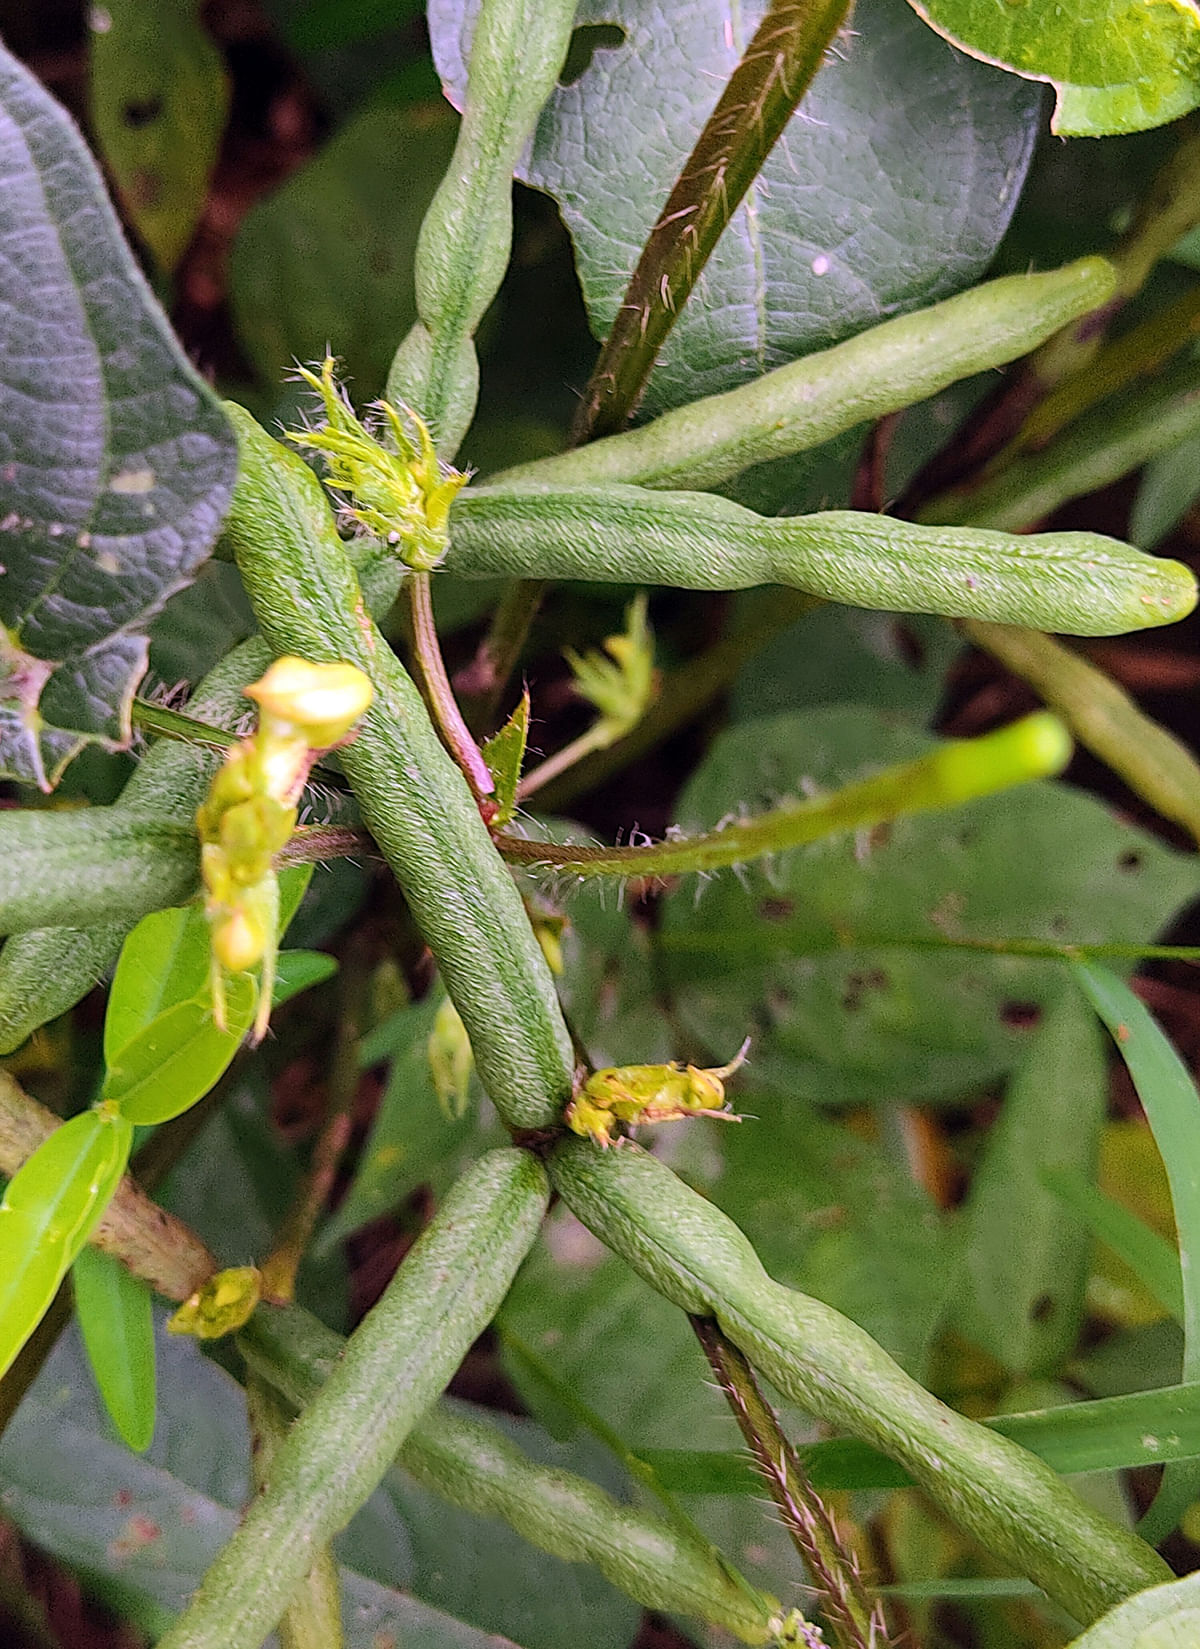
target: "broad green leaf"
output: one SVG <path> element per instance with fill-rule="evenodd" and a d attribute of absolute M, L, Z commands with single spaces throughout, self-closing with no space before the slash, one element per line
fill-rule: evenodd
<path fill-rule="evenodd" d="M 1122 1204 L 1102 1192 L 1080 1174 L 1064 1167 L 1043 1170 L 1042 1181 L 1089 1229 L 1130 1267 L 1163 1307 L 1178 1320 L 1182 1320 L 1184 1309 L 1181 1277 L 1178 1254 L 1170 1243 Z"/>
<path fill-rule="evenodd" d="M 923 723 L 930 720 L 943 694 L 946 671 L 962 644 L 951 626 L 929 615 L 900 615 L 825 603 L 813 610 L 750 659 L 733 685 L 730 710 L 738 722 L 780 712 L 848 702 L 874 705 Z"/>
<path fill-rule="evenodd" d="M 0 1443 L 0 1487 L 8 1516 L 30 1537 L 62 1561 L 87 1573 L 91 1588 L 157 1640 L 235 1529 L 249 1490 L 247 1476 L 250 1442 L 242 1393 L 225 1372 L 203 1356 L 195 1342 L 159 1332 L 158 1353 L 162 1373 L 159 1424 L 148 1454 L 139 1459 L 110 1438 L 81 1349 L 73 1333 L 64 1336 Z M 506 1649 L 507 1640 L 453 1618 L 420 1595 L 407 1595 L 352 1568 L 341 1569 L 346 1649 L 380 1649 L 389 1642 L 410 1649 Z M 386 1503 L 378 1514 L 369 1509 L 361 1536 L 354 1525 L 344 1541 L 368 1562 L 384 1559 L 396 1569 L 406 1561 L 408 1539 Z M 547 1580 L 545 1561 L 533 1552 L 522 1582 L 527 1592 L 546 1596 L 547 1613 L 557 1606 L 563 1568 Z M 586 1622 L 578 1612 L 571 1626 L 581 1642 Z M 402 1542 L 390 1548 L 381 1536 L 385 1531 Z"/>
<path fill-rule="evenodd" d="M 1056 1374 L 1074 1348 L 1082 1322 L 1091 1243 L 1088 1229 L 1043 1183 L 1044 1170 L 1067 1169 L 1094 1179 L 1108 1094 L 1105 1052 L 1093 1016 L 1073 993 L 1063 993 L 1038 1026 L 1008 1086 L 1001 1115 L 988 1134 L 966 1205 L 962 1287 L 956 1291 L 955 1327 L 1016 1375 Z"/>
<path fill-rule="evenodd" d="M 1200 103 L 1200 19 L 1186 0 L 1100 0 L 1086 6 L 1062 6 L 1047 0 L 998 6 L 985 0 L 910 0 L 916 10 L 945 38 L 983 61 L 1054 86 L 1058 98 L 1052 128 L 1061 135 L 1097 136 L 1132 131 L 1169 122 Z"/>
<path fill-rule="evenodd" d="M 1193 1574 L 1184 1579 L 1139 1593 L 1105 1615 L 1083 1634 L 1072 1641 L 1068 1649 L 1193 1649 L 1200 1640 L 1200 1575 Z"/>
<path fill-rule="evenodd" d="M 120 1180 L 128 1159 L 134 1129 L 127 1120 L 89 1109 L 58 1127 L 12 1176 L 0 1206 L 0 1376 L 5 1372 L 51 1303 L 62 1280 L 103 1213 Z"/>
<path fill-rule="evenodd" d="M 972 282 L 988 263 L 1016 202 L 1037 123 L 1038 95 L 1032 87 L 951 52 L 897 0 L 859 0 L 853 20 L 725 232 L 661 354 L 643 407 L 654 412 L 723 390 L 896 312 L 929 302 Z M 622 43 L 597 49 L 580 77 L 556 90 L 538 124 L 524 178 L 555 196 L 574 239 L 579 271 L 593 331 L 608 331 L 645 238 L 764 9 L 763 3 L 733 6 L 726 0 L 586 0 L 576 23 L 611 26 L 625 35 Z M 461 102 L 466 46 L 476 5 L 465 0 L 431 0 L 429 19 L 437 67 L 453 98 Z"/>
<path fill-rule="evenodd" d="M 92 121 L 98 143 L 128 217 L 163 272 L 171 274 L 185 250 L 204 207 L 210 176 L 218 155 L 229 102 L 229 87 L 219 52 L 200 23 L 198 0 L 109 0 L 91 10 L 90 94 Z"/>
<path fill-rule="evenodd" d="M 394 346 L 416 318 L 412 270 L 417 232 L 452 151 L 456 122 L 437 104 L 408 109 L 374 105 L 350 121 L 318 156 L 245 216 L 235 243 L 231 266 L 231 295 L 240 341 L 265 384 L 275 385 L 294 363 L 318 360 L 332 342 L 360 405 L 383 390 Z"/>
<path fill-rule="evenodd" d="M 1168 1175 L 1179 1247 L 1184 1310 L 1182 1322 L 1184 1333 L 1183 1379 L 1200 1379 L 1200 1096 L 1188 1070 L 1159 1025 L 1128 985 L 1109 971 L 1093 964 L 1073 963 L 1072 972 L 1085 997 L 1110 1032 L 1136 1088 Z M 1200 1496 L 1200 1467 L 1166 1472 L 1157 1497 L 1142 1527 L 1148 1539 L 1163 1539 L 1188 1503 Z"/>
<path fill-rule="evenodd" d="M 71 1269 L 76 1314 L 90 1365 L 108 1414 L 124 1442 L 137 1453 L 144 1453 L 152 1441 L 156 1415 L 156 1361 L 152 1298 L 148 1285 L 132 1275 L 115 1256 L 84 1246 Z"/>
<path fill-rule="evenodd" d="M 273 993 L 273 1005 L 277 1007 L 312 987 L 329 979 L 338 971 L 337 959 L 318 951 L 292 950 L 280 953 L 277 962 Z"/>
<path fill-rule="evenodd" d="M 121 1048 L 107 1069 L 102 1098 L 119 1108 L 123 1117 L 140 1126 L 164 1122 L 190 1108 L 212 1088 L 230 1064 L 253 1020 L 257 991 L 254 980 L 241 973 L 226 981 L 226 1030 L 219 1029 L 213 1019 L 211 996 L 206 993 L 196 999 L 179 1002 L 164 1010 Z"/>
<path fill-rule="evenodd" d="M 96 166 L 67 115 L 15 59 L 0 51 L 0 235 L 10 254 L 0 273 L 0 307 L 19 326 L 23 347 L 6 349 L 0 368 L 0 517 L 5 575 L 0 582 L 0 621 L 9 632 L 0 720 L 0 772 L 47 788 L 83 742 L 127 743 L 131 697 L 147 661 L 146 624 L 172 593 L 189 582 L 210 550 L 230 495 L 236 464 L 236 444 L 222 412 L 175 340 L 123 240 Z"/>
<path fill-rule="evenodd" d="M 1021 1056 L 1039 1015 L 1066 987 L 1061 962 L 971 949 L 972 941 L 1145 942 L 1196 892 L 1196 863 L 1119 822 L 1098 803 L 1062 785 L 1041 782 L 942 813 L 904 818 L 869 836 L 817 845 L 695 887 L 686 883 L 667 898 L 660 940 L 681 1019 L 703 1050 L 725 1059 L 750 1034 L 755 1086 L 822 1105 L 950 1099 L 1005 1074 Z M 685 831 L 711 827 L 742 808 L 752 814 L 789 796 L 833 787 L 929 749 L 929 738 L 884 712 L 844 706 L 745 722 L 716 741 L 681 798 L 677 814 Z"/>
<path fill-rule="evenodd" d="M 201 906 L 194 904 L 149 913 L 132 931 L 123 943 L 109 995 L 104 1028 L 104 1057 L 110 1068 L 137 1034 L 145 1029 L 164 1009 L 199 998 L 207 987 L 210 963 L 209 928 Z"/>

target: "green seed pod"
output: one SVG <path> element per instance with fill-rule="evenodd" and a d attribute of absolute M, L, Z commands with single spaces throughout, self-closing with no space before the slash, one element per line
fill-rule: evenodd
<path fill-rule="evenodd" d="M 566 1139 L 549 1159 L 553 1184 L 575 1215 L 667 1298 L 692 1314 L 715 1318 L 724 1332 L 780 1391 L 815 1417 L 868 1442 L 904 1466 L 929 1495 L 994 1555 L 1030 1578 L 1080 1621 L 1089 1622 L 1130 1594 L 1169 1578 L 1167 1567 L 1150 1547 L 1085 1504 L 1049 1467 L 1015 1444 L 943 1405 L 909 1376 L 860 1328 L 832 1308 L 770 1280 L 748 1240 L 736 1225 L 653 1157 L 630 1143 L 606 1152 L 580 1139 Z"/>
<path fill-rule="evenodd" d="M 488 488 L 466 489 L 453 507 L 447 570 L 466 577 L 504 575 L 524 577 L 661 584 L 700 590 L 735 590 L 763 584 L 786 584 L 829 600 L 872 609 L 939 613 L 1082 635 L 1116 634 L 1173 622 L 1193 610 L 1197 583 L 1189 568 L 1093 533 L 1071 532 L 1016 536 L 981 528 L 924 526 L 873 514 L 839 511 L 787 518 L 765 518 L 719 496 L 612 485 L 560 491 Z"/>
<path fill-rule="evenodd" d="M 376 699 L 340 757 L 369 829 L 390 863 L 468 1033 L 482 1082 L 506 1123 L 519 1129 L 554 1126 L 570 1097 L 574 1060 L 552 978 L 516 889 L 486 830 L 464 778 L 439 741 L 415 686 L 365 611 L 360 589 L 316 477 L 301 460 L 270 438 L 242 408 L 227 408 L 239 438 L 242 465 L 226 529 L 263 632 L 278 653 L 355 663 L 370 676 Z"/>
<path fill-rule="evenodd" d="M 337 1368 L 277 1448 L 268 1486 L 251 1505 L 236 1533 L 207 1573 L 186 1609 L 160 1642 L 160 1649 L 256 1649 L 275 1625 L 318 1553 L 368 1498 L 419 1417 L 447 1383 L 470 1345 L 492 1318 L 537 1233 L 549 1199 L 544 1168 L 529 1153 L 512 1149 L 492 1152 L 465 1173 L 406 1258 L 382 1298 L 350 1338 Z"/>
<path fill-rule="evenodd" d="M 714 489 L 752 465 L 809 450 L 854 427 L 905 408 L 972 374 L 992 370 L 1030 351 L 1070 321 L 1100 306 L 1112 293 L 1116 270 L 1101 257 L 1089 257 L 1047 273 L 1009 276 L 986 283 L 919 312 L 889 320 L 845 342 L 769 372 L 747 385 L 670 412 L 634 431 L 612 436 L 569 452 L 515 467 L 496 477 L 495 484 L 565 488 L 620 481 L 658 488 Z"/>
<path fill-rule="evenodd" d="M 420 1418 L 399 1452 L 397 1463 L 425 1487 L 461 1509 L 502 1520 L 539 1548 L 570 1562 L 588 1562 L 644 1607 L 687 1614 L 730 1630 L 747 1643 L 766 1643 L 783 1613 L 780 1603 L 731 1575 L 728 1564 L 651 1513 L 620 1503 L 584 1478 L 534 1461 L 496 1427 L 443 1399 Z M 345 1342 L 304 1311 L 260 1308 L 238 1339 L 249 1366 L 298 1408 L 306 1407 L 337 1365 Z"/>

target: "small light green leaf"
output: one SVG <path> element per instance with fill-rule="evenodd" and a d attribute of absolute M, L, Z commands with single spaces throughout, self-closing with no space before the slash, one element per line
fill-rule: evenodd
<path fill-rule="evenodd" d="M 495 785 L 494 798 L 497 810 L 493 823 L 498 828 L 510 823 L 516 810 L 518 789 L 524 760 L 529 728 L 531 701 L 529 691 L 526 687 L 506 724 L 482 746 L 482 753 Z"/>
<path fill-rule="evenodd" d="M 321 952 L 306 950 L 283 951 L 278 957 L 273 992 L 273 1005 L 277 1007 L 306 990 L 330 978 L 337 972 L 338 964 L 335 958 Z"/>
<path fill-rule="evenodd" d="M 209 929 L 201 906 L 194 904 L 152 912 L 129 934 L 122 947 L 109 996 L 104 1027 L 104 1057 L 111 1068 L 127 1044 L 166 1008 L 202 996 L 209 978 Z"/>
<path fill-rule="evenodd" d="M 108 0 L 91 8 L 90 96 L 93 126 L 103 155 L 130 220 L 164 274 L 174 271 L 201 214 L 222 138 L 229 101 L 229 87 L 219 53 L 199 21 L 199 0 Z"/>
<path fill-rule="evenodd" d="M 120 1436 L 135 1453 L 144 1453 L 153 1439 L 156 1411 L 156 1362 L 152 1300 L 149 1288 L 112 1255 L 84 1246 L 71 1268 L 75 1308 L 88 1358 L 105 1406 Z"/>
<path fill-rule="evenodd" d="M 0 306 L 21 318 L 23 348 L 7 350 L 0 365 L 0 559 L 6 568 L 0 586 L 0 772 L 47 787 L 84 742 L 127 743 L 132 693 L 147 664 L 146 624 L 172 593 L 188 584 L 209 552 L 230 495 L 236 467 L 236 444 L 221 410 L 176 341 L 123 240 L 96 166 L 69 117 L 14 58 L 0 51 L 0 236 L 13 252 L 0 271 Z"/>
<path fill-rule="evenodd" d="M 114 1194 L 128 1159 L 134 1129 L 127 1120 L 91 1109 L 70 1119 L 51 1134 L 14 1175 L 0 1204 L 0 1376 L 6 1371 L 48 1308 L 60 1284 Z"/>
<path fill-rule="evenodd" d="M 1098 1164 L 1100 1132 L 1107 1109 L 1106 1053 L 1093 1016 L 1074 993 L 1065 993 L 1038 1025 L 1006 1091 L 1002 1113 L 988 1134 L 983 1157 L 973 1177 L 965 1215 L 964 1286 L 957 1293 L 956 1328 L 1018 1376 L 1056 1373 L 1074 1348 L 1082 1321 L 1091 1241 L 1087 1229 L 1041 1181 L 1043 1168 L 1070 1169 L 1093 1178 Z"/>
<path fill-rule="evenodd" d="M 1168 122 L 1200 103 L 1200 18 L 1186 0 L 1106 0 L 1088 8 L 1056 4 L 1051 0 L 1024 0 L 1018 5 L 997 5 L 986 0 L 911 0 L 915 10 L 947 39 L 980 60 L 1001 65 L 1031 79 L 1051 83 L 1059 97 L 1052 126 L 1060 135 L 1099 135 L 1140 130 Z"/>
<path fill-rule="evenodd" d="M 953 53 L 896 0 L 858 0 L 854 16 L 713 252 L 695 291 L 662 350 L 642 410 L 654 413 L 721 391 L 893 314 L 959 290 L 983 272 L 1008 222 L 1032 151 L 1040 100 L 1035 88 Z M 556 89 L 539 121 L 523 177 L 557 199 L 572 236 L 591 325 L 599 337 L 609 330 L 648 232 L 766 7 L 761 3 L 731 5 L 729 0 L 588 0 L 577 13 L 576 26 L 607 25 L 624 38 L 597 48 L 580 76 Z M 435 62 L 451 96 L 460 103 L 476 0 L 432 0 L 428 12 Z"/>
<path fill-rule="evenodd" d="M 137 1126 L 161 1123 L 188 1109 L 211 1089 L 230 1064 L 253 1020 L 257 994 L 255 981 L 243 973 L 226 981 L 227 1030 L 219 1030 L 213 1019 L 211 996 L 206 992 L 195 1000 L 180 1002 L 164 1010 L 123 1046 L 107 1069 L 102 1098 L 119 1108 L 122 1115 Z"/>

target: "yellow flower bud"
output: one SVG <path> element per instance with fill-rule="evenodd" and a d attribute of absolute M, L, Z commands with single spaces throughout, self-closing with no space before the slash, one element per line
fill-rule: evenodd
<path fill-rule="evenodd" d="M 254 913 L 240 906 L 213 922 L 211 938 L 212 950 L 218 963 L 227 973 L 245 972 L 262 960 L 269 937 Z"/>
<path fill-rule="evenodd" d="M 367 676 L 355 666 L 345 663 L 316 663 L 286 655 L 275 662 L 258 682 L 245 688 L 246 695 L 258 702 L 264 714 L 288 723 L 304 733 L 310 747 L 326 748 L 342 741 L 373 700 L 373 689 Z"/>

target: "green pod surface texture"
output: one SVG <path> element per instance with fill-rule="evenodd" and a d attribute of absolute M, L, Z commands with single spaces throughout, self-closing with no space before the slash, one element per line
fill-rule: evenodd
<path fill-rule="evenodd" d="M 319 1552 L 368 1498 L 421 1414 L 446 1385 L 473 1341 L 491 1320 L 538 1231 L 548 1203 L 548 1184 L 543 1166 L 527 1152 L 509 1149 L 491 1152 L 463 1174 L 400 1267 L 384 1295 L 352 1335 L 335 1370 L 276 1450 L 269 1482 L 175 1624 L 160 1641 L 160 1649 L 259 1649 Z"/>
<path fill-rule="evenodd" d="M 574 1058 L 549 968 L 537 942 L 515 885 L 489 837 L 465 779 L 439 741 L 414 683 L 371 620 L 317 478 L 303 462 L 271 439 L 243 409 L 227 407 L 238 435 L 243 461 L 226 528 L 256 614 L 273 649 L 319 662 L 340 660 L 356 664 L 370 676 L 376 699 L 340 757 L 369 829 L 390 863 L 469 1035 L 481 1080 L 505 1122 L 519 1129 L 557 1125 L 571 1094 Z"/>
<path fill-rule="evenodd" d="M 73 1007 L 103 976 L 114 961 L 127 934 L 145 912 L 130 905 L 131 914 L 95 927 L 36 928 L 13 934 L 0 953 L 0 1053 L 12 1052 L 40 1025 Z M 204 795 L 219 758 L 213 751 L 163 740 L 149 749 L 111 811 L 113 815 L 128 814 L 175 823 L 191 818 Z M 250 706 L 241 689 L 264 671 L 270 656 L 263 642 L 255 638 L 240 645 L 215 666 L 193 694 L 186 707 L 189 716 L 226 728 Z M 72 912 L 72 921 L 80 921 L 79 910 Z"/>
<path fill-rule="evenodd" d="M 905 1467 L 930 1496 L 998 1558 L 1030 1578 L 1080 1621 L 1088 1623 L 1131 1594 L 1169 1578 L 1167 1566 L 1150 1547 L 1088 1506 L 1048 1466 L 1015 1444 L 946 1407 L 904 1372 L 867 1333 L 834 1309 L 772 1281 L 740 1228 L 653 1157 L 632 1143 L 606 1151 L 577 1139 L 561 1141 L 548 1160 L 554 1186 L 577 1217 L 666 1297 L 691 1314 L 715 1318 L 723 1331 L 780 1391 L 816 1418 L 869 1442 Z"/>
<path fill-rule="evenodd" d="M 736 590 L 764 584 L 788 585 L 849 606 L 983 619 L 1079 635 L 1110 635 L 1172 622 L 1189 613 L 1196 602 L 1196 578 L 1182 563 L 1145 554 L 1119 541 L 1083 531 L 1017 536 L 981 528 L 924 526 L 851 510 L 766 519 L 721 496 L 614 485 L 557 491 L 483 487 L 464 491 L 453 505 L 447 570 L 466 577 L 505 575 L 542 578 L 657 584 L 700 590 Z"/>
<path fill-rule="evenodd" d="M 557 488 L 624 482 L 659 488 L 713 489 L 754 465 L 811 449 L 848 430 L 911 405 L 972 374 L 991 370 L 1028 352 L 1073 319 L 1101 305 L 1112 293 L 1116 270 L 1104 259 L 1090 256 L 1051 272 L 1002 277 L 915 313 L 889 320 L 843 343 L 771 371 L 746 386 L 674 410 L 635 430 L 606 438 L 577 449 L 510 469 L 494 478 L 497 485 L 529 484 Z"/>
<path fill-rule="evenodd" d="M 445 1399 L 433 1405 L 414 1426 L 397 1457 L 397 1463 L 417 1481 L 452 1504 L 483 1516 L 502 1519 L 531 1543 L 565 1561 L 589 1563 L 643 1606 L 669 1612 L 683 1612 L 726 1628 L 751 1644 L 766 1642 L 782 1609 L 778 1601 L 731 1577 L 728 1569 L 710 1549 L 688 1540 L 659 1517 L 617 1501 L 583 1477 L 535 1462 L 497 1428 Z M 304 1311 L 260 1308 L 238 1339 L 249 1366 L 297 1408 L 305 1408 L 336 1366 L 345 1342 Z"/>
<path fill-rule="evenodd" d="M 563 63 L 574 22 L 575 0 L 485 0 L 478 9 L 471 46 L 467 90 L 454 155 L 422 223 L 415 261 L 416 301 L 420 319 L 398 351 L 388 377 L 389 398 L 416 407 L 435 431 L 439 452 L 452 456 L 472 419 L 477 395 L 478 369 L 472 336 L 502 281 L 512 247 L 512 174 Z"/>

